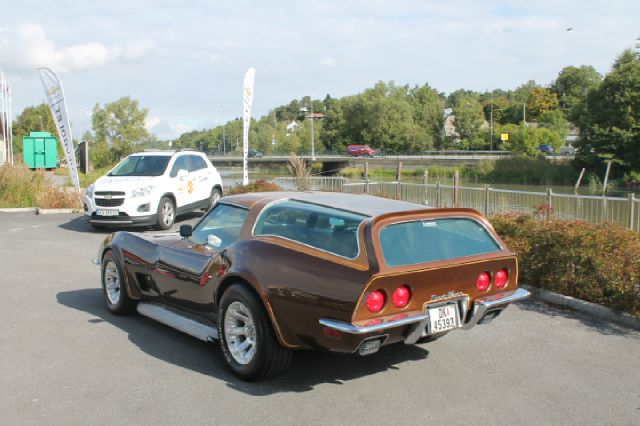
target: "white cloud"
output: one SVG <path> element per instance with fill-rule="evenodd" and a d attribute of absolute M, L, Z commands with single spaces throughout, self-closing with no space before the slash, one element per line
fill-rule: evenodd
<path fill-rule="evenodd" d="M 183 133 L 193 130 L 190 126 L 183 124 L 175 124 L 166 119 L 158 117 L 147 117 L 145 124 L 145 127 L 160 140 L 170 140 L 175 139 Z"/>
<path fill-rule="evenodd" d="M 98 42 L 91 41 L 62 48 L 57 47 L 55 43 L 47 37 L 43 28 L 36 24 L 27 23 L 12 27 L 0 27 L 0 56 L 3 66 L 10 70 L 18 71 L 27 70 L 42 66 L 48 66 L 60 71 L 78 71 L 99 68 L 119 63 L 135 61 L 150 52 L 155 47 L 150 40 L 137 41 L 123 46 L 118 45 L 108 46 Z"/>

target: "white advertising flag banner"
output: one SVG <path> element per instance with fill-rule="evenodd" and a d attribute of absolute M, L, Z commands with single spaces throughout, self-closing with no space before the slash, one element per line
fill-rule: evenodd
<path fill-rule="evenodd" d="M 251 117 L 251 110 L 254 90 L 255 70 L 254 68 L 250 68 L 246 73 L 244 78 L 243 95 L 243 175 L 243 185 L 246 186 L 249 184 L 248 171 L 248 155 L 249 133 L 249 129 Z"/>
<path fill-rule="evenodd" d="M 57 74 L 50 67 L 38 68 L 40 77 L 54 121 L 56 125 L 72 181 L 78 193 L 80 192 L 79 185 L 79 181 L 72 136 L 62 84 Z"/>

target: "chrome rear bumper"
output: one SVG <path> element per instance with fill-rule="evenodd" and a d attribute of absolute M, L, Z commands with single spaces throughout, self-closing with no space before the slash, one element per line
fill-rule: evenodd
<path fill-rule="evenodd" d="M 489 296 L 477 299 L 474 303 L 470 317 L 463 326 L 464 329 L 468 329 L 479 323 L 488 313 L 503 309 L 511 303 L 527 298 L 531 294 L 526 290 L 519 288 L 518 289 Z"/>
<path fill-rule="evenodd" d="M 323 318 L 318 321 L 323 326 L 345 333 L 360 335 L 380 332 L 389 329 L 423 322 L 425 325 L 429 317 L 427 313 L 423 311 L 411 311 L 404 313 L 405 317 L 394 319 L 390 319 L 379 323 L 363 325 L 356 325 L 346 322 Z M 461 311 L 461 318 L 468 318 L 464 322 L 462 328 L 468 329 L 477 324 L 489 313 L 503 309 L 511 303 L 527 298 L 531 294 L 526 290 L 519 288 L 515 290 L 504 292 L 481 298 L 476 299 L 471 310 L 470 316 Z"/>
<path fill-rule="evenodd" d="M 375 324 L 369 325 L 359 326 L 340 321 L 328 319 L 320 319 L 319 323 L 324 326 L 334 329 L 341 332 L 352 334 L 366 334 L 378 332 L 388 329 L 413 324 L 428 319 L 428 315 L 426 312 L 418 311 L 413 311 L 409 312 L 406 312 L 406 317 L 399 319 L 390 320 Z"/>

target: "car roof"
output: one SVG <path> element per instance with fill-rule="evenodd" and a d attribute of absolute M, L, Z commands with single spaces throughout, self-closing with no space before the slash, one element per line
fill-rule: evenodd
<path fill-rule="evenodd" d="M 130 154 L 130 156 L 144 156 L 142 155 L 149 156 L 171 156 L 177 153 L 185 152 L 191 154 L 200 155 L 204 154 L 202 152 L 194 150 L 186 149 L 168 150 L 151 149 L 145 150 L 138 152 Z"/>
<path fill-rule="evenodd" d="M 315 191 L 307 192 L 259 192 L 234 195 L 224 197 L 220 202 L 225 203 L 238 205 L 243 207 L 250 208 L 257 203 L 261 203 L 265 204 L 276 201 L 289 199 L 301 201 L 338 209 L 363 215 L 373 217 L 392 212 L 413 211 L 432 208 L 427 206 L 385 198 L 363 194 L 355 194 Z"/>

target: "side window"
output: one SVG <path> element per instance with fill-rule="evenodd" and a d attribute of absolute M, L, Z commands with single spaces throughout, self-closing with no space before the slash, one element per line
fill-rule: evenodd
<path fill-rule="evenodd" d="M 180 169 L 185 169 L 183 170 L 189 171 L 189 168 L 187 163 L 186 156 L 182 156 L 178 157 L 175 161 L 170 174 L 170 177 L 176 177 Z"/>
<path fill-rule="evenodd" d="M 214 249 L 223 249 L 237 240 L 247 215 L 248 210 L 239 207 L 218 203 L 198 225 L 194 230 L 190 239 L 198 244 L 207 245 Z"/>
<path fill-rule="evenodd" d="M 205 162 L 203 158 L 199 156 L 195 155 L 189 155 L 190 167 L 191 165 L 190 171 L 195 171 L 203 169 L 207 167 Z"/>
<path fill-rule="evenodd" d="M 275 204 L 267 208 L 259 218 L 254 229 L 254 235 L 269 235 L 278 236 L 348 258 L 355 258 L 358 254 L 358 244 L 357 231 L 360 224 L 365 218 L 364 216 L 314 204 L 291 200 L 287 200 Z"/>

